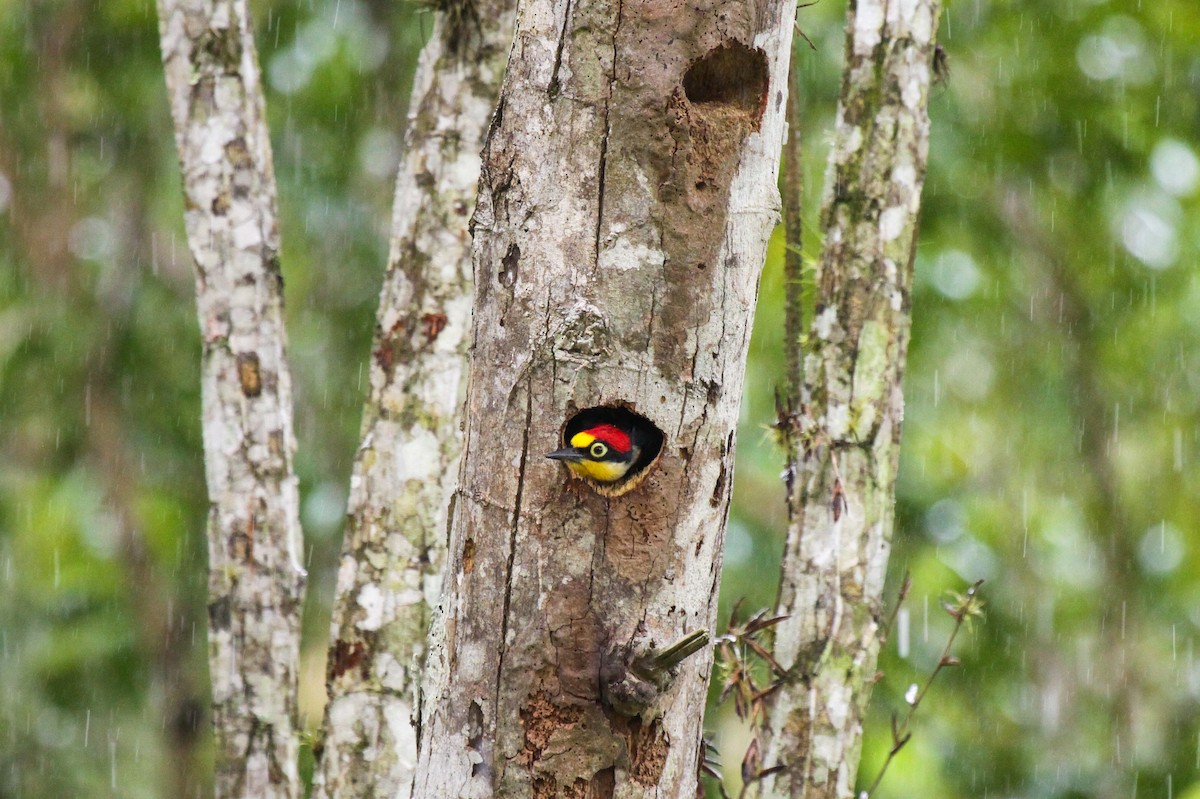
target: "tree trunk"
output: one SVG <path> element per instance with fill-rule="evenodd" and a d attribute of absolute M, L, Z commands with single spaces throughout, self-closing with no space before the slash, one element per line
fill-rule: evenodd
<path fill-rule="evenodd" d="M 635 0 L 532 0 L 522 6 L 512 57 L 486 147 L 474 221 L 475 328 L 460 485 L 452 504 L 447 582 L 429 661 L 428 698 L 423 709 L 416 794 L 423 797 L 694 796 L 709 650 L 671 669 L 662 651 L 692 632 L 712 630 L 732 475 L 734 436 L 757 282 L 779 202 L 776 186 L 794 2 L 701 2 L 685 8 Z M 578 411 L 600 406 L 623 420 L 636 411 L 665 437 L 658 460 L 628 494 L 605 497 L 542 455 L 563 445 L 564 428 Z"/>
<path fill-rule="evenodd" d="M 297 482 L 292 469 L 294 443 L 290 375 L 286 365 L 275 185 L 257 61 L 245 0 L 158 0 L 161 42 L 184 184 L 187 234 L 196 269 L 197 303 L 203 344 L 202 379 L 204 445 L 209 496 L 209 643 L 216 745 L 216 797 L 296 797 L 299 793 L 295 728 L 300 603 L 304 579 Z"/>
<path fill-rule="evenodd" d="M 416 763 L 415 703 L 429 618 L 439 596 L 444 559 L 447 504 L 456 482 L 461 438 L 459 416 L 469 340 L 472 281 L 468 225 L 479 177 L 479 155 L 511 46 L 515 0 L 461 2 L 437 14 L 433 35 L 423 51 L 414 81 L 406 154 L 397 180 L 391 249 L 372 350 L 370 395 L 364 410 L 363 433 L 351 483 L 348 527 L 339 571 L 327 675 L 329 698 L 324 724 L 323 751 L 315 779 L 317 797 L 409 796 Z"/>
<path fill-rule="evenodd" d="M 771 712 L 766 764 L 787 767 L 765 782 L 766 795 L 801 797 L 851 797 L 861 745 L 862 720 L 875 672 L 881 617 L 881 596 L 890 546 L 903 402 L 901 386 L 910 327 L 910 285 L 929 134 L 927 108 L 940 1 L 861 0 L 851 4 L 847 27 L 847 61 L 822 213 L 825 244 L 816 279 L 816 307 L 804 372 L 801 415 L 788 421 L 792 453 L 788 470 L 790 518 L 778 612 L 788 618 L 778 626 L 775 656 L 794 676 L 777 694 Z"/>

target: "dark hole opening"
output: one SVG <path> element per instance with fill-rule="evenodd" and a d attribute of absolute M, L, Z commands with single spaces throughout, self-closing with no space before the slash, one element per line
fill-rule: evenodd
<path fill-rule="evenodd" d="M 567 420 L 563 428 L 562 445 L 566 446 L 577 433 L 604 424 L 613 425 L 628 433 L 640 450 L 637 458 L 622 479 L 613 485 L 612 495 L 618 495 L 638 484 L 656 463 L 661 455 L 666 435 L 649 419 L 621 405 L 589 407 L 581 410 Z"/>
<path fill-rule="evenodd" d="M 748 47 L 733 39 L 711 50 L 690 66 L 683 78 L 683 86 L 687 99 L 694 104 L 715 103 L 736 107 L 754 114 L 757 122 L 765 108 L 769 79 L 766 55 L 762 50 Z"/>

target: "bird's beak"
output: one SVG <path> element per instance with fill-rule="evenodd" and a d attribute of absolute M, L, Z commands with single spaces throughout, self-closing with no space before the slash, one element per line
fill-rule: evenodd
<path fill-rule="evenodd" d="M 552 459 L 569 462 L 578 462 L 582 460 L 584 456 L 574 447 L 568 447 L 551 452 L 546 454 L 545 457 Z"/>

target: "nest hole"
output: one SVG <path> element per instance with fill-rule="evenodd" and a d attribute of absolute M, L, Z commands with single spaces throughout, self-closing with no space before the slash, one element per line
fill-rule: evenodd
<path fill-rule="evenodd" d="M 624 476 L 619 481 L 603 484 L 588 480 L 589 485 L 604 496 L 619 496 L 630 491 L 642 482 L 657 464 L 663 453 L 666 437 L 662 430 L 649 419 L 623 405 L 605 405 L 583 408 L 567 419 L 562 429 L 562 442 L 564 446 L 579 432 L 601 425 L 612 425 L 629 434 L 632 442 L 640 449 L 636 459 Z"/>
<path fill-rule="evenodd" d="M 749 47 L 735 40 L 728 40 L 708 52 L 689 67 L 683 78 L 683 87 L 688 101 L 694 104 L 715 104 L 729 107 L 745 112 L 758 125 L 766 106 L 769 86 L 769 75 L 766 55 L 761 49 Z"/>

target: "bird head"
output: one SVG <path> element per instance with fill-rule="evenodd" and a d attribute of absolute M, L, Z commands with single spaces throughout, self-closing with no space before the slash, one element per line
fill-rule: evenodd
<path fill-rule="evenodd" d="M 600 424 L 575 433 L 569 441 L 569 446 L 547 454 L 548 458 L 563 461 L 574 474 L 601 483 L 614 483 L 624 478 L 640 455 L 640 448 L 629 432 L 613 424 Z"/>

